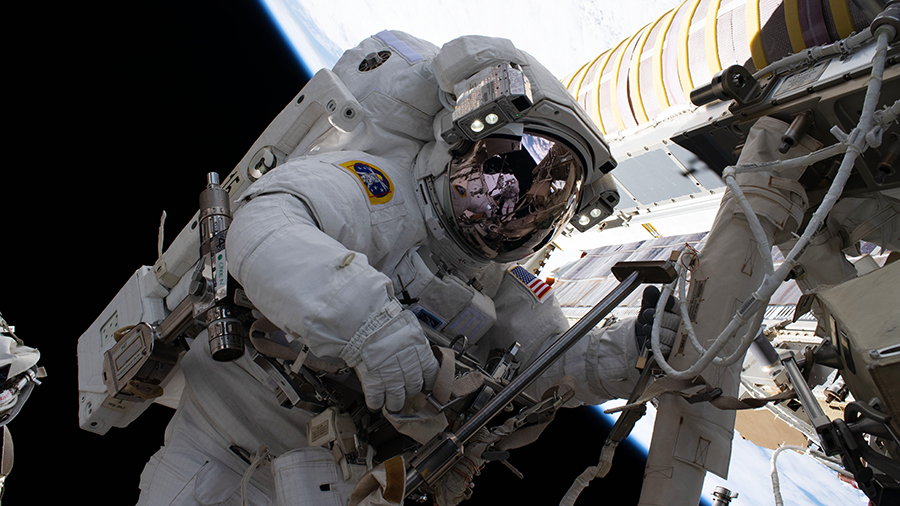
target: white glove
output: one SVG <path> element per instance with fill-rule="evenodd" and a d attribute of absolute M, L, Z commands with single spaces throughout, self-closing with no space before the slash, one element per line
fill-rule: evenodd
<path fill-rule="evenodd" d="M 387 307 L 371 316 L 356 333 L 340 354 L 348 365 L 355 368 L 363 388 L 367 405 L 370 409 L 377 410 L 386 407 L 388 411 L 398 412 L 403 408 L 406 398 L 414 396 L 424 389 L 429 390 L 433 387 L 439 368 L 438 363 L 416 317 L 409 311 L 404 311 L 396 301 L 392 301 Z"/>

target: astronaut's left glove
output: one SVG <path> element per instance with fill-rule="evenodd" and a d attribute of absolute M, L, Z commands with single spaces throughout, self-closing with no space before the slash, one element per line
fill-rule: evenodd
<path fill-rule="evenodd" d="M 424 389 L 429 390 L 433 387 L 439 369 L 439 365 L 417 319 L 412 312 L 403 309 L 397 301 L 392 300 L 385 308 L 369 317 L 339 354 L 349 366 L 355 368 L 363 388 L 367 405 L 370 409 L 377 410 L 385 406 L 389 412 L 400 412 L 407 398 L 415 395 Z"/>
<path fill-rule="evenodd" d="M 642 350 L 645 342 L 650 339 L 655 315 L 655 308 L 659 300 L 660 292 L 657 287 L 650 285 L 645 288 L 642 299 L 641 308 L 635 324 L 635 337 L 638 350 Z M 664 356 L 668 356 L 671 351 L 681 319 L 680 315 L 673 311 L 675 298 L 670 296 L 661 316 L 660 329 L 660 350 Z M 647 342 L 648 348 L 651 343 Z"/>

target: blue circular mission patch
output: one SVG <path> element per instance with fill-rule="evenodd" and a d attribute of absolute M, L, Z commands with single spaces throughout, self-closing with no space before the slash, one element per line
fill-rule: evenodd
<path fill-rule="evenodd" d="M 371 204 L 383 204 L 389 202 L 393 196 L 393 185 L 390 179 L 380 168 L 368 163 L 356 160 L 352 160 L 339 165 L 355 175 L 365 188 L 368 197 Z"/>

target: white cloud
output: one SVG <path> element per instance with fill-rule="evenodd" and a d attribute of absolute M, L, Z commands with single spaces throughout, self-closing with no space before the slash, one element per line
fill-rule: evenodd
<path fill-rule="evenodd" d="M 783 451 L 777 460 L 781 492 L 784 503 L 797 506 L 866 505 L 868 500 L 864 493 L 839 479 L 836 473 L 811 458 L 792 451 Z M 732 504 L 743 506 L 773 506 L 775 502 L 772 487 L 770 462 L 773 451 L 759 446 L 741 437 L 736 431 L 732 443 L 732 452 L 727 481 L 709 472 L 702 488 L 704 497 L 711 499 L 710 495 L 716 486 L 722 486 L 740 495 Z M 648 403 L 648 412 L 635 426 L 629 438 L 644 448 L 649 448 L 656 412 Z M 600 411 L 625 404 L 621 399 L 602 404 Z"/>
<path fill-rule="evenodd" d="M 291 43 L 301 60 L 313 73 L 322 68 L 331 68 L 343 51 L 336 42 L 323 34 L 314 19 L 306 12 L 301 4 L 294 2 L 283 2 L 279 0 L 264 0 L 268 9 L 277 21 L 282 31 Z"/>
<path fill-rule="evenodd" d="M 303 10 L 304 20 L 313 20 L 322 36 L 333 41 L 335 46 L 346 49 L 355 46 L 363 39 L 384 29 L 400 30 L 429 41 L 439 46 L 459 36 L 473 34 L 496 36 L 510 39 L 519 48 L 533 55 L 559 78 L 570 74 L 605 50 L 681 3 L 677 0 L 631 0 L 625 4 L 617 4 L 607 1 L 558 0 L 552 3 L 541 1 L 511 3 L 492 0 L 397 0 L 389 3 L 373 2 L 366 0 L 343 0 L 337 4 L 330 0 L 268 0 L 271 10 L 290 11 L 293 17 Z M 274 5 L 282 3 L 286 6 L 278 10 Z"/>
<path fill-rule="evenodd" d="M 810 457 L 789 450 L 781 452 L 777 461 L 781 494 L 784 504 L 799 505 L 868 505 L 868 499 L 864 493 L 839 479 L 837 473 L 820 464 Z M 771 465 L 772 450 L 759 447 L 735 433 L 732 446 L 732 455 L 728 480 L 724 480 L 712 474 L 708 474 L 703 489 L 711 491 L 717 486 L 723 486 L 739 494 L 737 504 L 744 506 L 768 506 L 776 504 L 772 490 Z"/>

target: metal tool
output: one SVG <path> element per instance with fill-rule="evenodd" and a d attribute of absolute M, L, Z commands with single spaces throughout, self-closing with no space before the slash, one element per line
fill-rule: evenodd
<path fill-rule="evenodd" d="M 508 386 L 497 393 L 487 404 L 464 423 L 455 433 L 447 432 L 438 435 L 416 452 L 407 471 L 405 493 L 409 495 L 424 485 L 433 485 L 463 456 L 465 444 L 483 427 L 529 386 L 588 332 L 592 329 L 642 283 L 669 283 L 676 278 L 675 266 L 669 261 L 645 261 L 641 262 L 619 262 L 612 267 L 612 272 L 620 282 L 611 292 L 568 330 L 558 337 L 555 342 L 512 380 Z"/>

